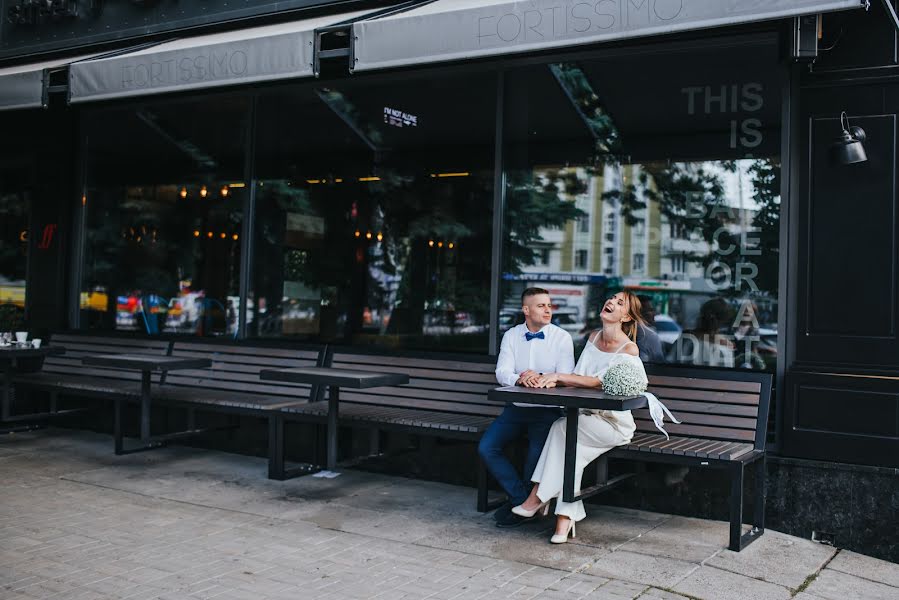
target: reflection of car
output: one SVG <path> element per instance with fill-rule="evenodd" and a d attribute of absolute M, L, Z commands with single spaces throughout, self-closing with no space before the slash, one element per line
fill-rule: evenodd
<path fill-rule="evenodd" d="M 579 315 L 577 309 L 559 309 L 553 312 L 552 323 L 565 330 L 571 333 L 578 333 L 585 328 L 585 323 L 579 319 Z"/>
<path fill-rule="evenodd" d="M 682 331 L 682 327 L 668 315 L 655 315 L 655 328 L 661 342 L 667 344 L 674 344 L 680 336 Z"/>
<path fill-rule="evenodd" d="M 519 322 L 519 318 L 523 319 L 520 309 L 502 308 L 504 309 L 500 309 L 499 318 L 499 327 L 500 331 L 504 331 L 514 326 Z"/>

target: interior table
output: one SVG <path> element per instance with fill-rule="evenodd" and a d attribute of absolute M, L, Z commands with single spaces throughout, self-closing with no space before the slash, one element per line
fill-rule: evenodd
<path fill-rule="evenodd" d="M 339 401 L 340 387 L 359 389 L 386 386 L 409 384 L 408 374 L 392 373 L 382 373 L 323 367 L 305 367 L 287 369 L 267 369 L 260 372 L 261 379 L 284 381 L 314 385 L 324 385 L 329 387 L 327 423 L 327 449 L 326 468 L 332 471 L 337 464 Z M 315 472 L 306 466 L 300 468 L 304 471 Z"/>
<path fill-rule="evenodd" d="M 206 358 L 191 358 L 162 355 L 119 354 L 115 355 L 99 355 L 83 357 L 82 362 L 87 365 L 136 370 L 141 372 L 141 400 L 140 435 L 143 446 L 127 450 L 124 449 L 121 428 L 120 401 L 115 402 L 115 454 L 126 454 L 159 447 L 173 436 L 164 436 L 152 437 L 150 427 L 151 401 L 151 376 L 153 372 L 163 373 L 174 370 L 209 368 L 212 364 L 211 360 Z M 196 435 L 196 431 L 178 433 L 178 436 Z"/>
<path fill-rule="evenodd" d="M 65 349 L 61 347 L 46 346 L 35 349 L 30 343 L 23 345 L 14 342 L 11 345 L 0 347 L 0 372 L 2 372 L 2 399 L 0 399 L 0 420 L 4 423 L 26 422 L 81 412 L 84 409 L 58 411 L 56 407 L 56 399 L 55 395 L 51 397 L 51 404 L 48 412 L 11 415 L 12 387 L 12 381 L 14 374 L 20 369 L 20 361 L 37 358 L 42 359 L 47 356 L 64 354 Z M 2 432 L 36 429 L 37 424 L 24 424 L 7 428 L 3 428 Z"/>
<path fill-rule="evenodd" d="M 509 403 L 524 403 L 563 407 L 566 419 L 565 461 L 562 498 L 566 502 L 572 502 L 586 498 L 608 490 L 633 476 L 632 472 L 608 479 L 607 459 L 604 455 L 597 458 L 597 484 L 576 494 L 574 484 L 578 422 L 582 410 L 599 410 L 624 411 L 646 407 L 648 402 L 644 395 L 630 396 L 615 396 L 606 394 L 596 389 L 565 387 L 543 388 L 530 388 L 518 386 L 506 386 L 491 390 L 488 394 L 489 399 Z"/>

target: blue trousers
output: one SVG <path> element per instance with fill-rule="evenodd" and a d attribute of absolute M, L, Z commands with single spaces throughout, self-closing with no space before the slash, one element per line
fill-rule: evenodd
<path fill-rule="evenodd" d="M 508 404 L 484 434 L 479 444 L 478 451 L 487 468 L 505 491 L 513 505 L 522 504 L 529 494 L 531 486 L 530 479 L 533 473 L 552 425 L 561 415 L 560 409 L 553 407 L 521 407 Z M 504 446 L 526 434 L 528 439 L 528 449 L 522 477 L 503 452 Z"/>

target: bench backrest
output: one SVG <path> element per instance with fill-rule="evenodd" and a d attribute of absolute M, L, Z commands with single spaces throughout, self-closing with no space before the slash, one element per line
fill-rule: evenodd
<path fill-rule="evenodd" d="M 212 367 L 205 369 L 169 371 L 165 379 L 165 385 L 254 394 L 270 398 L 283 397 L 285 401 L 317 399 L 318 390 L 314 390 L 308 385 L 266 380 L 261 380 L 259 374 L 262 369 L 270 369 L 322 366 L 325 347 L 312 345 L 272 346 L 243 342 L 222 343 L 178 340 L 174 343 L 173 356 L 211 359 Z"/>
<path fill-rule="evenodd" d="M 65 348 L 65 354 L 46 356 L 41 372 L 61 375 L 90 377 L 103 381 L 117 381 L 140 382 L 141 376 L 138 371 L 95 366 L 83 365 L 82 358 L 92 355 L 117 354 L 155 354 L 164 355 L 171 349 L 170 342 L 163 340 L 146 339 L 75 333 L 54 333 L 49 341 L 52 346 Z M 153 382 L 158 382 L 159 377 L 156 373 Z"/>
<path fill-rule="evenodd" d="M 771 374 L 728 370 L 694 369 L 656 365 L 647 365 L 646 370 L 649 377 L 649 391 L 656 395 L 682 423 L 674 424 L 666 419 L 665 428 L 670 435 L 713 439 L 736 442 L 753 443 L 756 449 L 764 449 L 765 445 L 772 381 Z M 652 421 L 647 409 L 633 411 L 638 433 L 659 433 Z"/>
<path fill-rule="evenodd" d="M 390 373 L 404 373 L 410 376 L 409 385 L 372 388 L 361 390 L 342 388 L 340 392 L 340 403 L 348 402 L 493 417 L 502 412 L 503 404 L 487 400 L 487 392 L 498 385 L 495 376 L 495 357 L 476 355 L 417 353 L 392 354 L 388 355 L 362 351 L 357 348 L 334 348 L 328 354 L 327 365 L 335 368 Z"/>

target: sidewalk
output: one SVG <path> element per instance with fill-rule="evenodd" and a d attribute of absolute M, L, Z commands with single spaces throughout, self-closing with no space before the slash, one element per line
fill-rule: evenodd
<path fill-rule="evenodd" d="M 306 477 L 284 482 L 266 480 L 264 459 L 179 447 L 115 458 L 109 436 L 61 430 L 0 436 L 0 599 L 56 598 L 70 600 L 133 598 L 245 600 L 375 598 L 393 599 L 513 599 L 768 600 L 894 600 L 899 597 L 899 566 L 771 531 L 738 555 L 725 549 L 728 524 L 617 508 L 591 507 L 574 543 L 549 545 L 552 518 L 511 530 L 496 529 L 490 515 L 476 513 L 474 489 L 347 470 L 335 479 Z"/>

